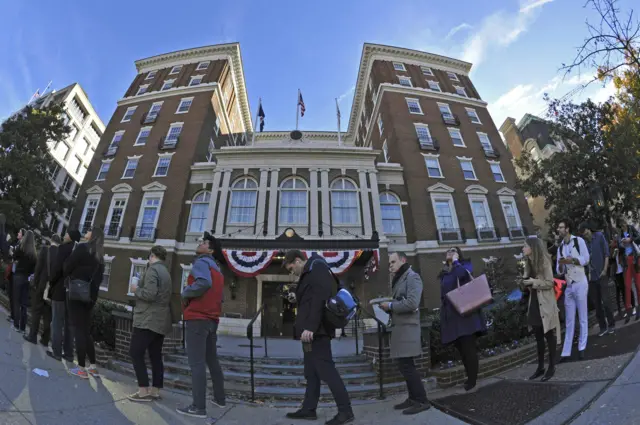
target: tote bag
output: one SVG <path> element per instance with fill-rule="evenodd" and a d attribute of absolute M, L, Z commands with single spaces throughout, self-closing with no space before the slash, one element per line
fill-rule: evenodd
<path fill-rule="evenodd" d="M 473 279 L 461 287 L 459 280 L 457 281 L 458 287 L 446 294 L 446 297 L 460 315 L 468 315 L 476 311 L 482 307 L 492 302 L 493 299 L 486 275 L 484 274 L 475 278 L 469 274 Z"/>

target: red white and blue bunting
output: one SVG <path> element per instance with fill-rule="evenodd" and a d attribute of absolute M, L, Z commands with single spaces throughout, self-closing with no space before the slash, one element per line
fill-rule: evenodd
<path fill-rule="evenodd" d="M 235 274 L 242 277 L 253 277 L 259 274 L 270 265 L 277 251 L 272 250 L 264 251 L 247 251 L 229 250 L 223 249 L 222 251 L 228 265 Z"/>
<path fill-rule="evenodd" d="M 362 254 L 362 250 L 351 250 L 347 251 L 304 251 L 308 258 L 315 253 L 326 260 L 331 269 L 336 275 L 340 275 L 347 271 L 360 256 Z"/>

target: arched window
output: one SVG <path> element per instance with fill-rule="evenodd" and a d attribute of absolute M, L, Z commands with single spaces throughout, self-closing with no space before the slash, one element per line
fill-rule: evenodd
<path fill-rule="evenodd" d="M 292 177 L 284 181 L 280 187 L 280 197 L 279 220 L 279 225 L 306 225 L 308 221 L 308 188 L 306 182 L 300 178 L 296 177 Z"/>
<path fill-rule="evenodd" d="M 403 220 L 401 204 L 399 199 L 395 194 L 388 192 L 380 193 L 380 202 L 383 230 L 385 234 L 404 234 L 403 224 Z"/>
<path fill-rule="evenodd" d="M 209 191 L 202 191 L 197 193 L 192 200 L 188 228 L 188 232 L 195 233 L 201 233 L 205 231 L 205 226 L 211 194 Z"/>
<path fill-rule="evenodd" d="M 257 199 L 257 183 L 252 178 L 244 177 L 237 180 L 232 186 L 230 207 L 228 219 L 228 224 L 253 224 L 255 220 Z"/>
<path fill-rule="evenodd" d="M 357 186 L 350 180 L 346 178 L 338 178 L 331 184 L 331 190 L 332 225 L 358 225 L 360 221 L 358 194 Z"/>

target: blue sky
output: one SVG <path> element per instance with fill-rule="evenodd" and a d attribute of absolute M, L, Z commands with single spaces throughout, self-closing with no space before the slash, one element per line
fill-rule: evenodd
<path fill-rule="evenodd" d="M 577 47 L 586 35 L 585 19 L 593 17 L 593 12 L 583 8 L 584 0 L 460 0 L 456 1 L 406 0 L 391 3 L 383 0 L 326 0 L 322 2 L 234 0 L 185 0 L 181 2 L 145 2 L 114 0 L 107 2 L 52 1 L 36 0 L 28 2 L 3 2 L 0 21 L 0 117 L 5 117 L 26 102 L 37 88 L 44 89 L 50 79 L 56 89 L 74 82 L 81 84 L 106 125 L 135 74 L 134 60 L 172 51 L 217 43 L 240 41 L 247 86 L 254 117 L 258 99 L 262 96 L 266 119 L 266 130 L 288 130 L 294 128 L 297 89 L 301 88 L 308 111 L 299 123 L 302 130 L 336 130 L 335 97 L 339 98 L 343 118 L 342 131 L 346 130 L 363 42 L 372 42 L 429 51 L 471 61 L 474 65 L 471 76 L 483 99 L 488 101 L 497 127 L 507 115 L 519 119 L 525 112 L 540 113 L 544 110 L 542 92 L 561 96 L 591 76 L 591 70 L 564 78 L 557 68 L 573 58 Z M 602 100 L 612 93 L 612 88 L 594 84 L 575 97 L 576 101 L 589 96 Z M 633 1 L 621 0 L 621 7 L 628 8 Z"/>

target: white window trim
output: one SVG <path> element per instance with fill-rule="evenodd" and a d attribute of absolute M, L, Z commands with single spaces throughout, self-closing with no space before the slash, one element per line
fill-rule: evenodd
<path fill-rule="evenodd" d="M 182 69 L 183 66 L 181 65 L 176 65 L 172 67 L 169 74 L 167 75 L 174 75 L 179 74 Z"/>
<path fill-rule="evenodd" d="M 133 106 L 127 108 L 121 120 L 121 123 L 131 122 L 131 118 L 127 119 L 125 119 L 129 113 L 129 111 L 132 111 L 131 116 L 132 117 L 135 112 L 137 108 L 137 106 Z"/>
<path fill-rule="evenodd" d="M 394 60 L 393 65 L 393 67 L 395 71 L 402 72 L 406 72 L 406 68 L 404 64 L 405 63 L 399 62 L 395 62 Z M 402 68 L 401 69 L 397 68 L 397 64 L 398 65 Z"/>
<path fill-rule="evenodd" d="M 491 141 L 487 133 L 481 132 L 476 132 L 480 144 L 483 150 L 483 151 L 487 152 L 487 149 L 485 149 L 485 145 L 482 143 L 483 135 L 486 140 L 486 141 L 489 145 L 490 152 L 495 152 L 495 150 Z"/>
<path fill-rule="evenodd" d="M 439 161 L 439 154 L 421 153 L 424 158 L 425 167 L 427 170 L 427 174 L 429 178 L 441 179 L 445 178 L 440 164 Z M 429 173 L 428 167 L 426 161 L 428 159 L 435 159 L 437 162 L 440 174 L 440 176 L 431 176 Z"/>
<path fill-rule="evenodd" d="M 518 227 L 522 229 L 522 223 L 520 218 L 520 214 L 518 209 L 515 197 L 511 196 L 501 195 L 499 198 L 501 207 L 507 228 L 509 231 L 509 235 L 511 234 L 506 212 L 504 205 L 505 202 L 512 203 L 514 211 L 516 215 L 516 219 Z"/>
<path fill-rule="evenodd" d="M 98 209 L 100 202 L 102 194 L 91 194 L 87 196 L 81 217 L 80 222 L 80 229 L 82 230 L 85 220 L 87 212 L 89 202 L 92 200 L 97 200 L 96 205 L 96 213 Z M 91 224 L 92 228 L 96 220 L 95 219 L 97 214 L 96 214 L 94 214 Z"/>
<path fill-rule="evenodd" d="M 384 122 L 381 115 L 382 114 L 378 114 L 378 118 L 377 123 L 379 131 L 380 136 L 382 136 L 384 128 Z"/>
<path fill-rule="evenodd" d="M 101 164 L 96 177 L 95 181 L 105 181 L 106 179 L 107 178 L 101 179 L 99 179 L 101 173 L 102 165 L 106 163 L 112 163 L 113 159 L 114 158 L 109 158 L 111 159 L 105 159 L 101 161 Z M 106 172 L 108 173 L 110 170 L 110 169 Z"/>
<path fill-rule="evenodd" d="M 227 226 L 247 226 L 254 225 L 256 222 L 257 208 L 258 210 L 259 185 L 257 181 L 251 177 L 245 175 L 237 179 L 230 185 L 229 190 L 229 198 L 227 207 L 226 222 Z M 247 189 L 240 188 L 234 190 L 243 191 L 256 191 L 256 203 L 254 206 L 254 215 L 251 222 L 231 222 L 231 213 L 234 189 L 233 186 L 240 181 L 244 181 L 246 179 L 251 180 L 256 185 L 255 188 Z"/>
<path fill-rule="evenodd" d="M 452 117 L 454 116 L 448 103 L 438 102 L 437 101 L 438 109 L 438 110 L 441 116 L 442 116 L 442 110 L 439 108 L 443 107 L 446 107 L 448 111 L 448 112 Z"/>
<path fill-rule="evenodd" d="M 467 147 L 464 141 L 461 130 L 457 128 L 451 127 L 447 127 L 449 134 L 450 137 L 452 141 L 452 146 L 460 148 L 465 148 Z M 460 136 L 460 140 L 462 141 L 462 145 L 457 145 L 453 143 L 453 138 L 451 134 L 451 130 L 457 131 L 458 132 Z"/>
<path fill-rule="evenodd" d="M 386 194 L 390 194 L 398 200 L 398 204 L 397 204 L 400 208 L 400 212 L 401 212 L 400 216 L 401 228 L 402 228 L 401 233 L 388 233 L 384 232 L 384 228 L 380 230 L 382 230 L 385 235 L 400 237 L 406 236 L 406 230 L 404 222 L 403 205 L 406 205 L 406 203 L 403 203 L 399 196 L 395 193 L 388 190 L 386 190 L 379 195 Z M 382 202 L 378 201 L 381 209 L 382 205 Z M 381 220 L 382 222 L 382 217 Z"/>
<path fill-rule="evenodd" d="M 199 62 L 196 68 L 196 72 L 197 71 L 208 69 L 209 65 L 210 65 L 210 61 L 202 61 L 200 62 Z M 201 66 L 204 65 L 206 66 Z"/>
<path fill-rule="evenodd" d="M 195 75 L 190 77 L 190 80 L 188 85 L 189 87 L 193 87 L 198 85 L 203 84 L 204 77 L 204 73 L 203 75 Z M 201 79 L 200 83 L 196 84 L 197 85 L 192 85 L 193 80 L 199 78 Z"/>
<path fill-rule="evenodd" d="M 460 162 L 461 170 L 463 173 L 463 178 L 467 181 L 478 181 L 478 179 L 477 174 L 473 165 L 473 163 L 472 158 L 466 157 L 456 157 L 459 161 Z M 467 179 L 464 175 L 464 169 L 462 168 L 462 164 L 463 162 L 467 162 L 471 164 L 471 167 L 475 178 L 471 179 Z"/>
<path fill-rule="evenodd" d="M 329 197 L 331 221 L 332 226 L 337 227 L 359 227 L 363 224 L 361 219 L 362 211 L 360 203 L 361 193 L 360 195 L 361 190 L 354 180 L 348 177 L 344 176 L 339 176 L 331 182 L 329 189 Z M 356 223 L 333 224 L 333 213 L 332 192 L 338 192 L 352 192 L 356 194 L 357 211 L 358 211 Z M 350 182 L 355 186 L 355 190 L 332 189 L 333 184 L 340 179 L 346 180 Z"/>
<path fill-rule="evenodd" d="M 208 202 L 209 205 L 211 201 L 211 198 L 213 195 L 210 190 L 201 190 L 194 194 L 192 198 L 186 202 L 189 202 L 189 214 L 187 222 L 187 229 L 185 233 L 187 235 L 202 235 L 202 232 L 193 232 L 189 231 L 190 227 L 191 217 L 192 219 L 193 202 L 194 198 L 198 195 L 202 193 L 207 192 L 209 193 L 210 199 Z M 204 202 L 200 202 L 197 204 L 204 204 Z M 207 211 L 207 216 L 209 215 L 209 211 Z"/>
<path fill-rule="evenodd" d="M 294 227 L 309 226 L 310 205 L 309 184 L 302 178 L 298 177 L 298 179 L 304 183 L 304 188 L 306 195 L 306 215 L 304 223 L 282 223 L 280 213 L 282 202 L 281 198 L 283 192 L 292 191 L 301 191 L 303 190 L 298 188 L 290 189 L 283 189 L 282 187 L 285 182 L 296 177 L 294 176 L 286 179 L 281 182 L 278 188 L 278 192 L 277 217 L 277 222 L 279 227 L 287 226 Z"/>
<path fill-rule="evenodd" d="M 456 73 L 451 71 L 447 71 L 447 75 L 451 81 L 460 81 Z"/>
<path fill-rule="evenodd" d="M 411 81 L 411 77 L 403 76 L 397 76 L 398 78 L 399 84 L 403 86 L 404 87 L 413 87 L 413 85 Z M 404 80 L 408 81 L 409 85 L 407 86 L 406 86 L 402 84 L 402 80 Z"/>
<path fill-rule="evenodd" d="M 407 104 L 407 108 L 408 108 L 410 114 L 419 115 L 424 115 L 422 108 L 420 104 L 419 99 L 415 98 L 405 98 Z M 418 107 L 420 110 L 420 112 L 414 112 L 410 110 L 409 103 L 411 101 L 415 101 L 418 106 Z"/>
<path fill-rule="evenodd" d="M 157 174 L 158 165 L 159 165 L 161 159 L 164 158 L 169 158 L 171 163 L 171 158 L 175 153 L 176 152 L 172 152 L 168 153 L 158 153 L 158 160 L 155 167 L 153 176 L 151 177 L 157 177 L 159 178 L 168 176 L 168 172 L 171 165 L 169 162 L 169 166 L 167 168 L 167 175 L 163 175 L 163 176 Z"/>
<path fill-rule="evenodd" d="M 123 212 L 118 225 L 121 229 L 123 223 L 125 214 L 126 214 L 126 210 L 128 203 L 130 193 L 115 193 L 112 197 L 109 207 L 108 213 L 106 219 L 104 228 L 108 229 L 110 224 L 114 209 L 116 200 L 126 200 L 123 208 Z M 106 236 L 106 230 L 105 231 Z"/>
<path fill-rule="evenodd" d="M 195 97 L 188 97 L 184 98 L 181 98 L 178 106 L 176 110 L 175 114 L 185 114 L 189 112 L 193 102 L 194 98 Z M 183 102 L 187 102 L 185 101 L 190 101 L 192 102 L 188 109 L 185 111 L 180 111 L 180 108 Z"/>
<path fill-rule="evenodd" d="M 439 82 L 431 80 L 427 80 L 428 82 L 428 89 L 436 92 L 442 92 Z M 432 88 L 432 84 L 433 84 L 438 87 L 437 88 L 437 89 Z"/>
<path fill-rule="evenodd" d="M 146 127 L 141 127 L 139 132 L 137 136 L 133 146 L 144 146 L 146 145 L 146 141 L 144 144 L 140 143 L 138 143 L 139 138 L 140 140 L 140 135 L 142 132 L 143 131 L 148 130 L 149 132 L 149 137 L 148 135 L 147 140 L 149 139 L 151 130 L 152 130 L 152 126 L 144 126 Z"/>
<path fill-rule="evenodd" d="M 165 141 L 167 140 L 173 128 L 180 127 L 181 129 L 179 136 L 178 134 L 178 138 L 180 137 L 184 122 L 173 122 L 175 123 L 171 123 L 169 128 L 165 136 Z"/>
<path fill-rule="evenodd" d="M 143 156 L 141 155 L 135 155 L 133 156 L 128 156 L 125 165 L 121 179 L 132 179 L 135 177 L 135 173 L 137 170 L 138 165 L 139 167 L 139 159 Z M 127 170 L 127 167 L 130 161 L 134 161 L 135 160 L 136 162 L 136 167 L 134 170 L 134 175 L 131 177 L 125 177 L 125 174 Z"/>
<path fill-rule="evenodd" d="M 420 123 L 414 123 L 415 133 L 416 131 L 416 136 L 418 139 L 419 140 L 418 128 L 425 128 L 427 132 L 429 135 L 429 139 L 433 144 L 434 140 L 434 139 L 431 133 L 431 131 L 428 124 Z"/>
<path fill-rule="evenodd" d="M 136 228 L 141 227 L 143 216 L 144 206 L 147 199 L 152 198 L 159 198 L 158 212 L 156 215 L 153 228 L 157 228 L 157 225 L 162 208 L 162 205 L 165 191 L 155 190 L 151 191 L 146 191 L 144 194 L 140 204 L 140 208 L 138 216 L 136 223 Z"/>
<path fill-rule="evenodd" d="M 388 144 L 386 139 L 383 143 L 382 148 L 385 163 L 388 163 L 390 158 L 388 150 Z"/>
<path fill-rule="evenodd" d="M 130 296 L 134 296 L 135 294 L 131 292 L 131 287 L 135 266 L 146 266 L 148 261 L 148 260 L 143 258 L 137 257 L 139 258 L 129 258 L 131 263 L 130 272 L 130 278 L 129 276 L 127 295 Z M 140 276 L 141 280 L 142 276 Z M 139 286 L 140 282 L 138 282 Z"/>
<path fill-rule="evenodd" d="M 154 78 L 157 74 L 157 70 L 153 70 L 148 72 L 145 78 L 145 80 L 150 80 Z"/>
<path fill-rule="evenodd" d="M 176 80 L 175 78 L 173 79 L 168 79 L 164 80 L 162 85 L 160 89 L 160 91 L 165 91 L 169 90 L 174 87 L 173 84 Z M 168 84 L 166 83 L 171 83 L 171 87 L 164 89 L 165 84 Z"/>
<path fill-rule="evenodd" d="M 104 260 L 104 264 L 109 263 L 111 268 L 110 267 L 109 282 L 110 285 L 110 281 L 113 264 L 113 260 L 115 259 L 115 256 L 109 256 L 109 255 L 105 253 L 103 258 Z M 102 280 L 100 284 L 99 290 L 104 292 L 108 292 L 109 288 L 108 284 L 106 288 L 102 286 Z M 104 273 L 103 275 L 103 281 L 104 279 Z"/>
<path fill-rule="evenodd" d="M 139 85 L 137 92 L 136 91 L 136 96 L 142 95 L 147 93 L 148 91 L 149 84 Z M 140 90 L 144 88 L 146 90 L 142 93 L 140 93 Z"/>
<path fill-rule="evenodd" d="M 192 264 L 180 264 L 182 270 L 181 277 L 181 293 L 184 288 L 185 288 L 188 278 L 188 276 L 191 272 L 192 268 Z M 182 279 L 184 275 L 185 272 L 187 272 L 187 279 Z"/>
<path fill-rule="evenodd" d="M 443 230 L 439 227 L 437 216 L 436 201 L 447 201 L 452 215 L 452 221 L 455 229 L 460 229 L 458 220 L 457 216 L 457 212 L 455 208 L 455 203 L 453 197 L 450 193 L 440 193 L 432 192 L 430 194 L 436 227 L 439 231 Z"/>
<path fill-rule="evenodd" d="M 120 130 L 115 132 L 110 143 L 109 144 L 108 148 L 111 148 L 114 142 L 114 141 L 118 135 L 121 136 L 119 144 L 124 136 L 125 130 Z"/>
<path fill-rule="evenodd" d="M 458 95 L 466 97 L 469 97 L 467 93 L 465 88 L 461 86 L 453 85 L 454 89 Z M 459 89 L 461 89 L 464 94 L 459 93 L 458 90 Z"/>
<path fill-rule="evenodd" d="M 425 66 L 421 66 L 421 70 L 423 75 L 428 76 L 429 76 L 433 77 L 434 75 L 433 70 L 429 67 Z M 428 73 L 424 71 L 428 70 Z"/>
<path fill-rule="evenodd" d="M 504 173 L 501 167 L 500 161 L 488 160 L 487 161 L 490 165 L 490 170 L 493 177 L 493 173 L 494 174 L 492 168 L 491 170 L 491 165 L 496 165 L 499 167 L 500 171 L 503 181 L 496 181 L 494 176 L 494 181 L 495 181 L 502 184 L 507 183 L 505 178 Z"/>
<path fill-rule="evenodd" d="M 162 109 L 162 108 L 164 101 L 159 101 L 157 102 L 153 102 L 151 106 L 149 108 L 149 112 L 147 112 L 147 116 L 153 109 L 153 107 L 159 105 L 159 108 L 157 114 L 156 112 L 156 116 L 159 115 L 159 114 Z"/>
<path fill-rule="evenodd" d="M 469 121 L 473 124 L 481 125 L 482 123 L 476 110 L 474 109 L 476 108 L 471 108 L 465 107 L 465 111 L 467 112 L 467 117 L 471 120 Z M 472 112 L 474 113 L 476 118 L 477 118 L 477 122 L 472 121 L 470 116 L 469 116 L 468 112 Z"/>
<path fill-rule="evenodd" d="M 485 211 L 489 228 L 495 228 L 492 217 L 488 202 L 486 195 L 476 194 L 468 194 L 469 204 L 472 214 L 474 220 L 474 224 L 477 232 L 480 229 L 478 225 L 472 205 L 472 201 L 482 201 Z"/>

